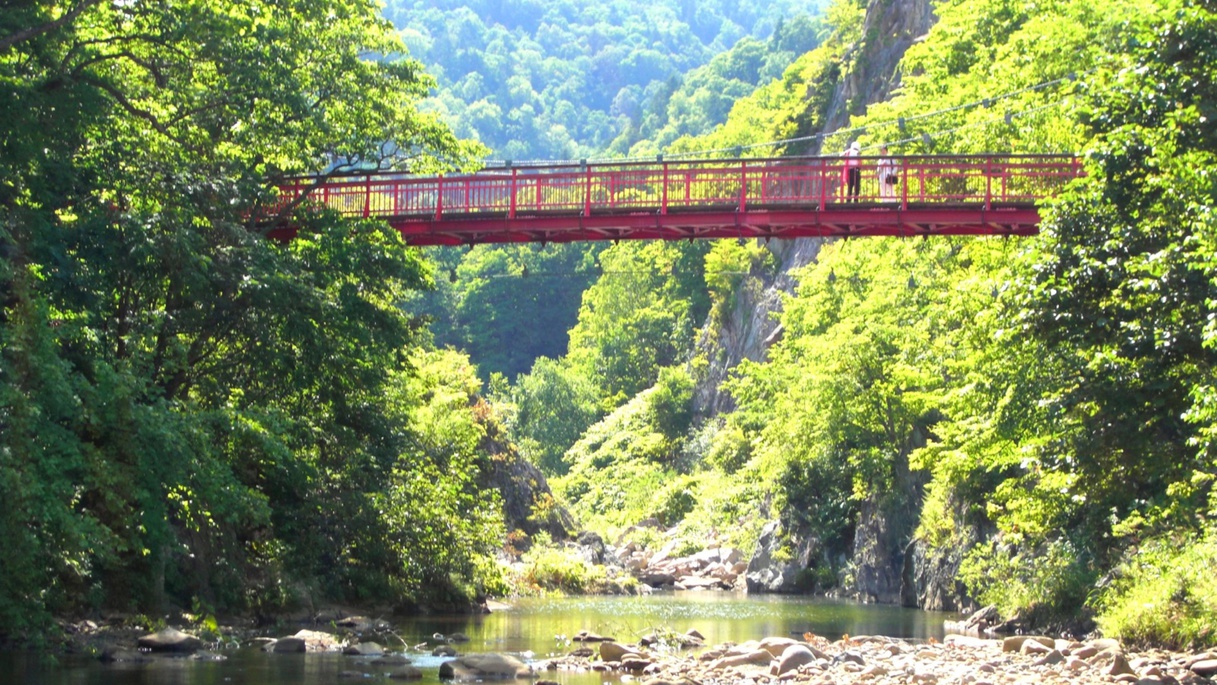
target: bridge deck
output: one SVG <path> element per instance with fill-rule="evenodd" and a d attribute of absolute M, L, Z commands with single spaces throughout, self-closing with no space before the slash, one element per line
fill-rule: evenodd
<path fill-rule="evenodd" d="M 1029 235 L 1038 232 L 1037 201 L 1054 195 L 1082 172 L 1078 160 L 1070 156 L 893 157 L 899 180 L 888 194 L 877 176 L 879 158 L 865 157 L 859 160 L 861 183 L 856 197 L 849 197 L 845 161 L 840 158 L 797 158 L 535 166 L 483 170 L 474 174 L 428 177 L 380 174 L 352 177 L 296 179 L 280 186 L 280 208 L 301 200 L 327 206 L 347 216 L 384 218 L 414 245 L 736 237 L 971 235 Z M 275 231 L 281 235 L 293 233 L 290 225 Z"/>

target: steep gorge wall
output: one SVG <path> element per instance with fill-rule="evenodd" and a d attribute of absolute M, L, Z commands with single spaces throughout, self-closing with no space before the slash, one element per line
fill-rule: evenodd
<path fill-rule="evenodd" d="M 850 49 L 845 56 L 848 66 L 834 91 L 825 121 L 824 133 L 848 126 L 850 116 L 863 113 L 868 105 L 886 100 L 900 83 L 899 63 L 908 48 L 929 31 L 935 21 L 930 0 L 871 0 L 867 9 L 861 41 Z"/>
<path fill-rule="evenodd" d="M 920 548 L 913 538 L 921 507 L 925 477 L 908 469 L 907 454 L 901 454 L 894 466 L 894 488 L 865 502 L 855 530 L 853 551 L 845 566 L 843 593 L 863 600 L 939 609 L 959 609 L 964 597 L 954 578 L 959 559 L 938 558 L 935 552 Z M 694 393 L 694 410 L 699 417 L 706 418 L 733 409 L 730 397 L 718 390 L 722 382 L 742 359 L 763 360 L 769 347 L 781 338 L 777 317 L 784 293 L 792 292 L 796 284 L 791 272 L 814 261 L 824 241 L 810 238 L 776 243 L 770 246 L 779 265 L 775 276 L 751 276 L 739 294 L 731 316 L 699 341 L 699 350 L 710 362 Z M 900 83 L 899 63 L 907 49 L 935 23 L 930 0 L 871 0 L 866 12 L 862 39 L 842 54 L 842 66 L 826 110 L 815 116 L 825 122 L 821 130 L 810 133 L 827 133 L 847 126 L 851 115 L 863 112 L 867 105 L 885 100 Z M 803 531 L 784 532 L 795 546 L 794 562 L 771 562 L 778 539 L 762 540 L 749 571 L 749 589 L 791 592 L 799 589 L 795 583 L 815 553 L 815 539 Z M 823 89 L 831 84 L 809 84 L 811 89 Z M 800 151 L 818 153 L 818 148 Z"/>

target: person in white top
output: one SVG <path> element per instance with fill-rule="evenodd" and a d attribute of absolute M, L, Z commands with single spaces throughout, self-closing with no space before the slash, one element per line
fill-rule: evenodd
<path fill-rule="evenodd" d="M 888 156 L 888 147 L 885 145 L 880 148 L 880 153 L 881 157 L 878 161 L 876 169 L 878 178 L 881 198 L 886 200 L 896 198 L 896 187 L 898 182 L 899 172 L 896 162 L 892 158 Z"/>
<path fill-rule="evenodd" d="M 847 202 L 857 202 L 860 189 L 861 173 L 859 156 L 861 151 L 860 144 L 855 139 L 845 151 L 843 155 L 845 162 L 845 170 L 847 191 L 845 201 Z"/>

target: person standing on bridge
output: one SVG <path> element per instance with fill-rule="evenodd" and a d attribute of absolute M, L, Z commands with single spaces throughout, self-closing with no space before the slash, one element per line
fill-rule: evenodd
<path fill-rule="evenodd" d="M 843 154 L 847 189 L 846 198 L 846 202 L 857 202 L 860 189 L 861 176 L 860 161 L 859 157 L 861 150 L 860 143 L 855 140 L 850 145 Z"/>
<path fill-rule="evenodd" d="M 896 189 L 899 171 L 896 162 L 889 155 L 887 146 L 883 145 L 880 149 L 880 157 L 876 168 L 879 184 L 881 199 L 888 200 L 896 198 Z"/>

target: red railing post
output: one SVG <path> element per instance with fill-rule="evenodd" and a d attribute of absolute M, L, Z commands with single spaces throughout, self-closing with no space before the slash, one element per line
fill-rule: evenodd
<path fill-rule="evenodd" d="M 908 161 L 907 157 L 900 166 L 901 172 L 901 200 L 900 204 L 901 210 L 908 210 Z"/>
<path fill-rule="evenodd" d="M 819 196 L 818 211 L 822 212 L 826 210 L 827 195 L 826 172 L 826 167 L 824 159 L 820 158 L 818 163 L 820 174 L 819 189 L 820 191 Z"/>
<path fill-rule="evenodd" d="M 590 216 L 591 212 L 591 192 L 592 178 L 590 166 L 586 166 L 585 169 L 585 192 L 583 214 L 585 216 Z"/>
<path fill-rule="evenodd" d="M 509 218 L 514 219 L 516 215 L 517 203 L 517 170 L 513 166 L 511 173 L 509 203 Z"/>
<path fill-rule="evenodd" d="M 740 166 L 740 181 L 741 185 L 739 199 L 738 211 L 742 213 L 746 210 L 747 203 L 746 199 L 747 191 L 747 179 L 746 162 L 741 161 Z"/>
<path fill-rule="evenodd" d="M 668 203 L 668 163 L 664 162 L 662 169 L 662 182 L 660 215 L 667 215 Z"/>
<path fill-rule="evenodd" d="M 990 210 L 992 207 L 992 176 L 993 172 L 992 167 L 992 157 L 986 157 L 985 164 L 985 180 L 986 184 L 985 195 L 985 201 L 984 206 L 985 210 Z"/>
<path fill-rule="evenodd" d="M 365 200 L 363 210 L 363 218 L 370 217 L 371 184 L 371 174 L 365 176 L 365 186 L 364 184 Z"/>
<path fill-rule="evenodd" d="M 435 214 L 435 219 L 438 221 L 442 219 L 443 213 L 443 182 L 444 178 L 442 172 L 437 179 L 437 196 Z"/>

